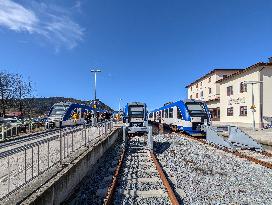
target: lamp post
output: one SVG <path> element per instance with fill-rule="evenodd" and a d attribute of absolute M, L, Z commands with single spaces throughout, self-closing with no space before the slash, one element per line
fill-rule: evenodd
<path fill-rule="evenodd" d="M 91 69 L 91 72 L 94 73 L 94 103 L 96 106 L 96 99 L 97 101 L 96 94 L 96 74 L 102 71 L 98 69 L 94 70 L 96 69 Z M 96 108 L 98 107 L 95 107 L 94 112 L 93 121 L 92 119 L 92 124 L 96 124 L 97 122 L 97 117 Z"/>
<path fill-rule="evenodd" d="M 97 69 L 96 70 L 92 69 L 91 72 L 94 73 L 94 100 L 98 99 L 96 97 L 96 75 L 99 71 L 100 72 L 102 71 Z"/>
<path fill-rule="evenodd" d="M 119 111 L 120 113 L 121 105 L 122 97 L 121 99 L 120 97 L 119 102 Z"/>
<path fill-rule="evenodd" d="M 252 128 L 254 132 L 256 130 L 255 121 L 255 117 L 254 113 L 256 110 L 255 111 L 256 106 L 254 104 L 254 85 L 257 84 L 264 83 L 261 81 L 246 81 L 242 83 L 247 84 L 251 84 L 252 92 L 251 91 L 252 99 L 252 104 L 250 110 L 251 108 L 252 114 Z"/>

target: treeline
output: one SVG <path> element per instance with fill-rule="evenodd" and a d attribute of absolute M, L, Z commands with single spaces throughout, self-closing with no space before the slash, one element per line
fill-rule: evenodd
<path fill-rule="evenodd" d="M 6 72 L 8 71 L 0 71 L 0 116 L 5 116 L 7 112 L 7 110 L 14 108 L 18 111 L 22 113 L 24 115 L 28 114 L 28 113 L 31 109 L 30 101 L 24 99 L 28 98 L 29 99 L 33 98 L 33 89 L 32 82 L 29 80 L 24 79 L 22 75 L 21 74 Z"/>

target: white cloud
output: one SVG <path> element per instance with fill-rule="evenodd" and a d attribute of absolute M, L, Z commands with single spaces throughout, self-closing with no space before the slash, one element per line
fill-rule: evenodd
<path fill-rule="evenodd" d="M 34 27 L 38 22 L 38 20 L 36 16 L 32 11 L 27 9 L 20 5 L 9 0 L 0 0 L 0 25 L 8 27 L 10 29 L 17 31 L 24 31 L 33 32 L 34 28 Z"/>
<path fill-rule="evenodd" d="M 0 25 L 19 32 L 28 32 L 32 34 L 35 33 L 41 35 L 45 37 L 56 46 L 57 50 L 61 47 L 64 46 L 70 49 L 74 48 L 83 38 L 83 29 L 69 17 L 69 11 L 66 10 L 55 5 L 47 5 L 43 3 L 37 3 L 33 2 L 29 6 L 32 8 L 27 8 L 20 4 L 10 0 L 0 0 Z"/>
<path fill-rule="evenodd" d="M 75 3 L 74 7 L 78 9 L 81 9 L 81 1 L 77 0 Z"/>
<path fill-rule="evenodd" d="M 74 8 L 80 13 L 82 13 L 82 2 L 79 0 L 77 0 L 74 5 Z"/>

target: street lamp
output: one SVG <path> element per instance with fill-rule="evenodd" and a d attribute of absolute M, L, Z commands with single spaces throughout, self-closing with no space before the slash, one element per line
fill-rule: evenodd
<path fill-rule="evenodd" d="M 96 104 L 97 97 L 96 99 L 96 74 L 102 71 L 97 69 L 95 70 L 96 69 L 92 69 L 91 72 L 94 73 L 94 102 L 93 102 L 95 106 L 98 106 Z M 97 123 L 97 115 L 96 110 L 95 108 L 94 113 L 92 123 L 95 124 Z M 94 107 L 96 108 L 98 107 L 96 107 Z"/>
<path fill-rule="evenodd" d="M 252 125 L 253 131 L 257 130 L 255 128 L 255 118 L 254 114 L 256 106 L 254 104 L 254 89 L 253 89 L 255 84 L 259 84 L 264 82 L 261 81 L 245 81 L 242 83 L 247 84 L 251 84 L 252 90 L 252 104 L 250 109 L 252 110 L 252 121 L 253 119 Z"/>
<path fill-rule="evenodd" d="M 120 97 L 119 102 L 119 111 L 120 113 L 121 105 L 122 97 L 121 99 Z"/>
<path fill-rule="evenodd" d="M 92 69 L 91 72 L 94 73 L 94 99 L 96 102 L 96 73 L 100 72 L 102 71 L 97 69 L 97 70 Z"/>

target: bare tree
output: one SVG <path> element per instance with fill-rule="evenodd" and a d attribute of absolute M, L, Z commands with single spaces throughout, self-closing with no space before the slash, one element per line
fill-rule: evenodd
<path fill-rule="evenodd" d="M 26 98 L 28 98 L 31 96 L 32 92 L 32 84 L 30 80 L 26 81 L 23 79 L 22 75 L 18 74 L 15 75 L 15 80 L 14 84 L 15 88 L 15 102 L 17 107 L 18 105 L 20 113 L 23 113 L 24 109 L 25 106 L 26 108 L 27 101 L 26 103 Z"/>
<path fill-rule="evenodd" d="M 15 75 L 7 72 L 5 71 L 0 71 L 0 100 L 1 104 L 0 106 L 2 113 L 0 113 L 1 114 L 4 116 L 5 116 L 7 108 L 9 108 L 12 104 L 15 97 L 15 85 L 14 83 L 15 79 Z"/>

